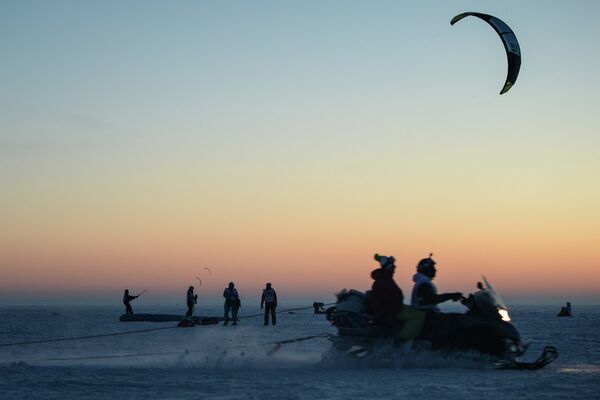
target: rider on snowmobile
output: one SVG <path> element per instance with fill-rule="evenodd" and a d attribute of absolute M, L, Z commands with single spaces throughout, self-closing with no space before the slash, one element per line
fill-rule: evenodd
<path fill-rule="evenodd" d="M 431 258 L 433 254 L 430 254 L 428 258 L 421 259 L 417 266 L 417 272 L 413 277 L 414 285 L 411 298 L 411 306 L 419 309 L 439 312 L 438 304 L 450 300 L 457 301 L 463 298 L 463 294 L 459 292 L 451 293 L 438 294 L 436 286 L 432 282 L 436 274 L 435 261 Z"/>
<path fill-rule="evenodd" d="M 375 254 L 374 259 L 380 263 L 380 268 L 373 270 L 371 276 L 374 280 L 371 291 L 367 293 L 367 309 L 370 314 L 373 315 L 377 323 L 394 327 L 394 336 L 399 340 L 413 340 L 421 331 L 425 317 L 425 313 L 410 307 L 403 304 L 404 297 L 402 291 L 392 278 L 396 268 L 394 257 Z"/>

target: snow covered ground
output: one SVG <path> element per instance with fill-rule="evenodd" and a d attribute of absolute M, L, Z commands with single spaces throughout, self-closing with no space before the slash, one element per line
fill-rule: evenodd
<path fill-rule="evenodd" d="M 511 309 L 512 319 L 524 338 L 534 340 L 525 359 L 536 359 L 544 345 L 555 345 L 559 351 L 559 359 L 541 371 L 502 371 L 492 369 L 486 362 L 467 356 L 443 357 L 432 353 L 416 354 L 407 350 L 398 350 L 392 360 L 350 360 L 338 357 L 330 351 L 330 343 L 325 337 L 284 345 L 274 352 L 274 346 L 264 343 L 334 332 L 322 315 L 314 315 L 311 310 L 280 313 L 277 327 L 263 327 L 261 318 L 244 318 L 238 326 L 205 326 L 185 329 L 181 328 L 84 340 L 0 347 L 0 398 L 5 399 L 27 398 L 86 399 L 128 398 L 135 399 L 316 399 L 359 398 L 370 399 L 480 398 L 486 396 L 540 400 L 545 398 L 600 399 L 600 307 L 580 307 L 574 305 L 574 318 L 555 318 L 560 306 L 516 306 Z M 122 310 L 119 306 L 55 307 L 41 308 L 0 306 L 0 344 L 174 326 L 174 323 L 118 322 Z M 180 313 L 182 308 L 157 307 L 141 308 L 136 312 Z M 221 310 L 215 307 L 211 310 L 203 309 L 198 313 L 217 315 Z M 260 310 L 244 307 L 240 315 L 253 314 Z M 281 310 L 294 307 L 282 305 Z"/>

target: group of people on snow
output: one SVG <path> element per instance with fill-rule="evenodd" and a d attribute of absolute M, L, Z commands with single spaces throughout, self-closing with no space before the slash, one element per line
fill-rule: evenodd
<path fill-rule="evenodd" d="M 374 258 L 381 266 L 370 273 L 373 280 L 372 289 L 367 293 L 366 302 L 367 311 L 373 316 L 375 321 L 386 325 L 395 326 L 395 336 L 401 340 L 413 340 L 419 333 L 423 326 L 427 311 L 439 312 L 438 304 L 449 300 L 456 301 L 463 299 L 463 294 L 459 292 L 438 294 L 437 289 L 433 281 L 436 275 L 436 263 L 432 258 L 432 254 L 418 262 L 413 278 L 414 284 L 411 295 L 410 307 L 404 304 L 404 294 L 393 278 L 396 267 L 394 257 L 375 254 Z M 224 325 L 228 325 L 231 320 L 233 325 L 237 325 L 238 317 L 238 311 L 241 306 L 240 298 L 234 283 L 230 281 L 228 287 L 223 291 L 224 303 Z M 264 312 L 264 325 L 269 325 L 269 316 L 272 325 L 276 325 L 277 294 L 269 282 L 262 293 L 260 305 Z M 198 297 L 194 292 L 194 286 L 189 286 L 186 297 L 187 305 L 186 317 L 191 317 Z M 126 308 L 126 314 L 133 314 L 130 301 L 138 297 L 130 295 L 126 289 L 122 300 Z M 313 303 L 315 313 L 325 313 L 323 303 Z"/>
<path fill-rule="evenodd" d="M 223 291 L 224 303 L 224 326 L 228 325 L 231 319 L 233 325 L 237 325 L 238 320 L 238 311 L 241 306 L 241 300 L 233 282 L 229 282 L 228 287 Z M 277 296 L 276 292 L 272 287 L 272 283 L 266 283 L 265 289 L 263 289 L 261 299 L 261 309 L 264 309 L 264 325 L 268 325 L 270 316 L 272 326 L 276 324 L 276 318 Z M 187 311 L 185 317 L 191 317 L 198 298 L 197 294 L 194 293 L 194 286 L 189 286 L 186 296 Z M 129 294 L 129 290 L 125 289 L 123 297 L 123 302 L 126 309 L 126 314 L 134 314 L 130 302 L 140 296 L 134 296 Z"/>
<path fill-rule="evenodd" d="M 411 297 L 410 307 L 404 304 L 404 294 L 393 278 L 396 267 L 394 257 L 375 254 L 374 258 L 381 266 L 370 273 L 374 281 L 371 290 L 367 293 L 366 302 L 367 311 L 373 316 L 376 322 L 395 327 L 394 336 L 400 340 L 413 340 L 420 332 L 423 326 L 427 311 L 439 312 L 438 304 L 450 300 L 457 301 L 463 299 L 463 294 L 459 292 L 439 294 L 433 280 L 436 274 L 435 261 L 431 258 L 432 254 L 418 262 L 416 273 L 413 277 L 414 284 Z"/>

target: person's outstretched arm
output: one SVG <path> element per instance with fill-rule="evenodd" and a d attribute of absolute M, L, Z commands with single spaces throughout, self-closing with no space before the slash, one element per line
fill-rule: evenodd
<path fill-rule="evenodd" d="M 450 300 L 456 301 L 461 299 L 463 294 L 459 292 L 453 293 L 435 294 L 432 286 L 427 283 L 423 283 L 418 289 L 417 294 L 422 300 L 421 305 L 433 305 L 441 303 Z"/>

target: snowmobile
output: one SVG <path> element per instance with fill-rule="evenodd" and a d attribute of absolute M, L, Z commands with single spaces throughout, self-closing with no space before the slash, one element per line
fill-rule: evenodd
<path fill-rule="evenodd" d="M 542 368 L 555 360 L 558 355 L 556 348 L 547 345 L 538 359 L 532 362 L 523 362 L 518 360 L 526 351 L 529 343 L 523 342 L 518 331 L 511 322 L 507 308 L 499 295 L 484 277 L 485 286 L 479 282 L 477 291 L 460 301 L 468 310 L 464 313 L 446 313 L 427 311 L 423 328 L 412 344 L 420 348 L 425 344 L 434 351 L 447 352 L 478 352 L 492 359 L 495 367 L 503 369 L 522 369 L 534 370 Z M 366 297 L 370 294 L 354 290 L 343 290 L 338 296 L 338 301 L 335 306 L 327 310 L 327 318 L 337 329 L 337 334 L 331 337 L 334 349 L 340 350 L 349 355 L 361 358 L 366 356 L 383 344 L 391 342 L 402 347 L 406 343 L 394 341 L 394 330 L 398 328 L 397 324 L 388 324 L 377 321 L 366 310 Z"/>

